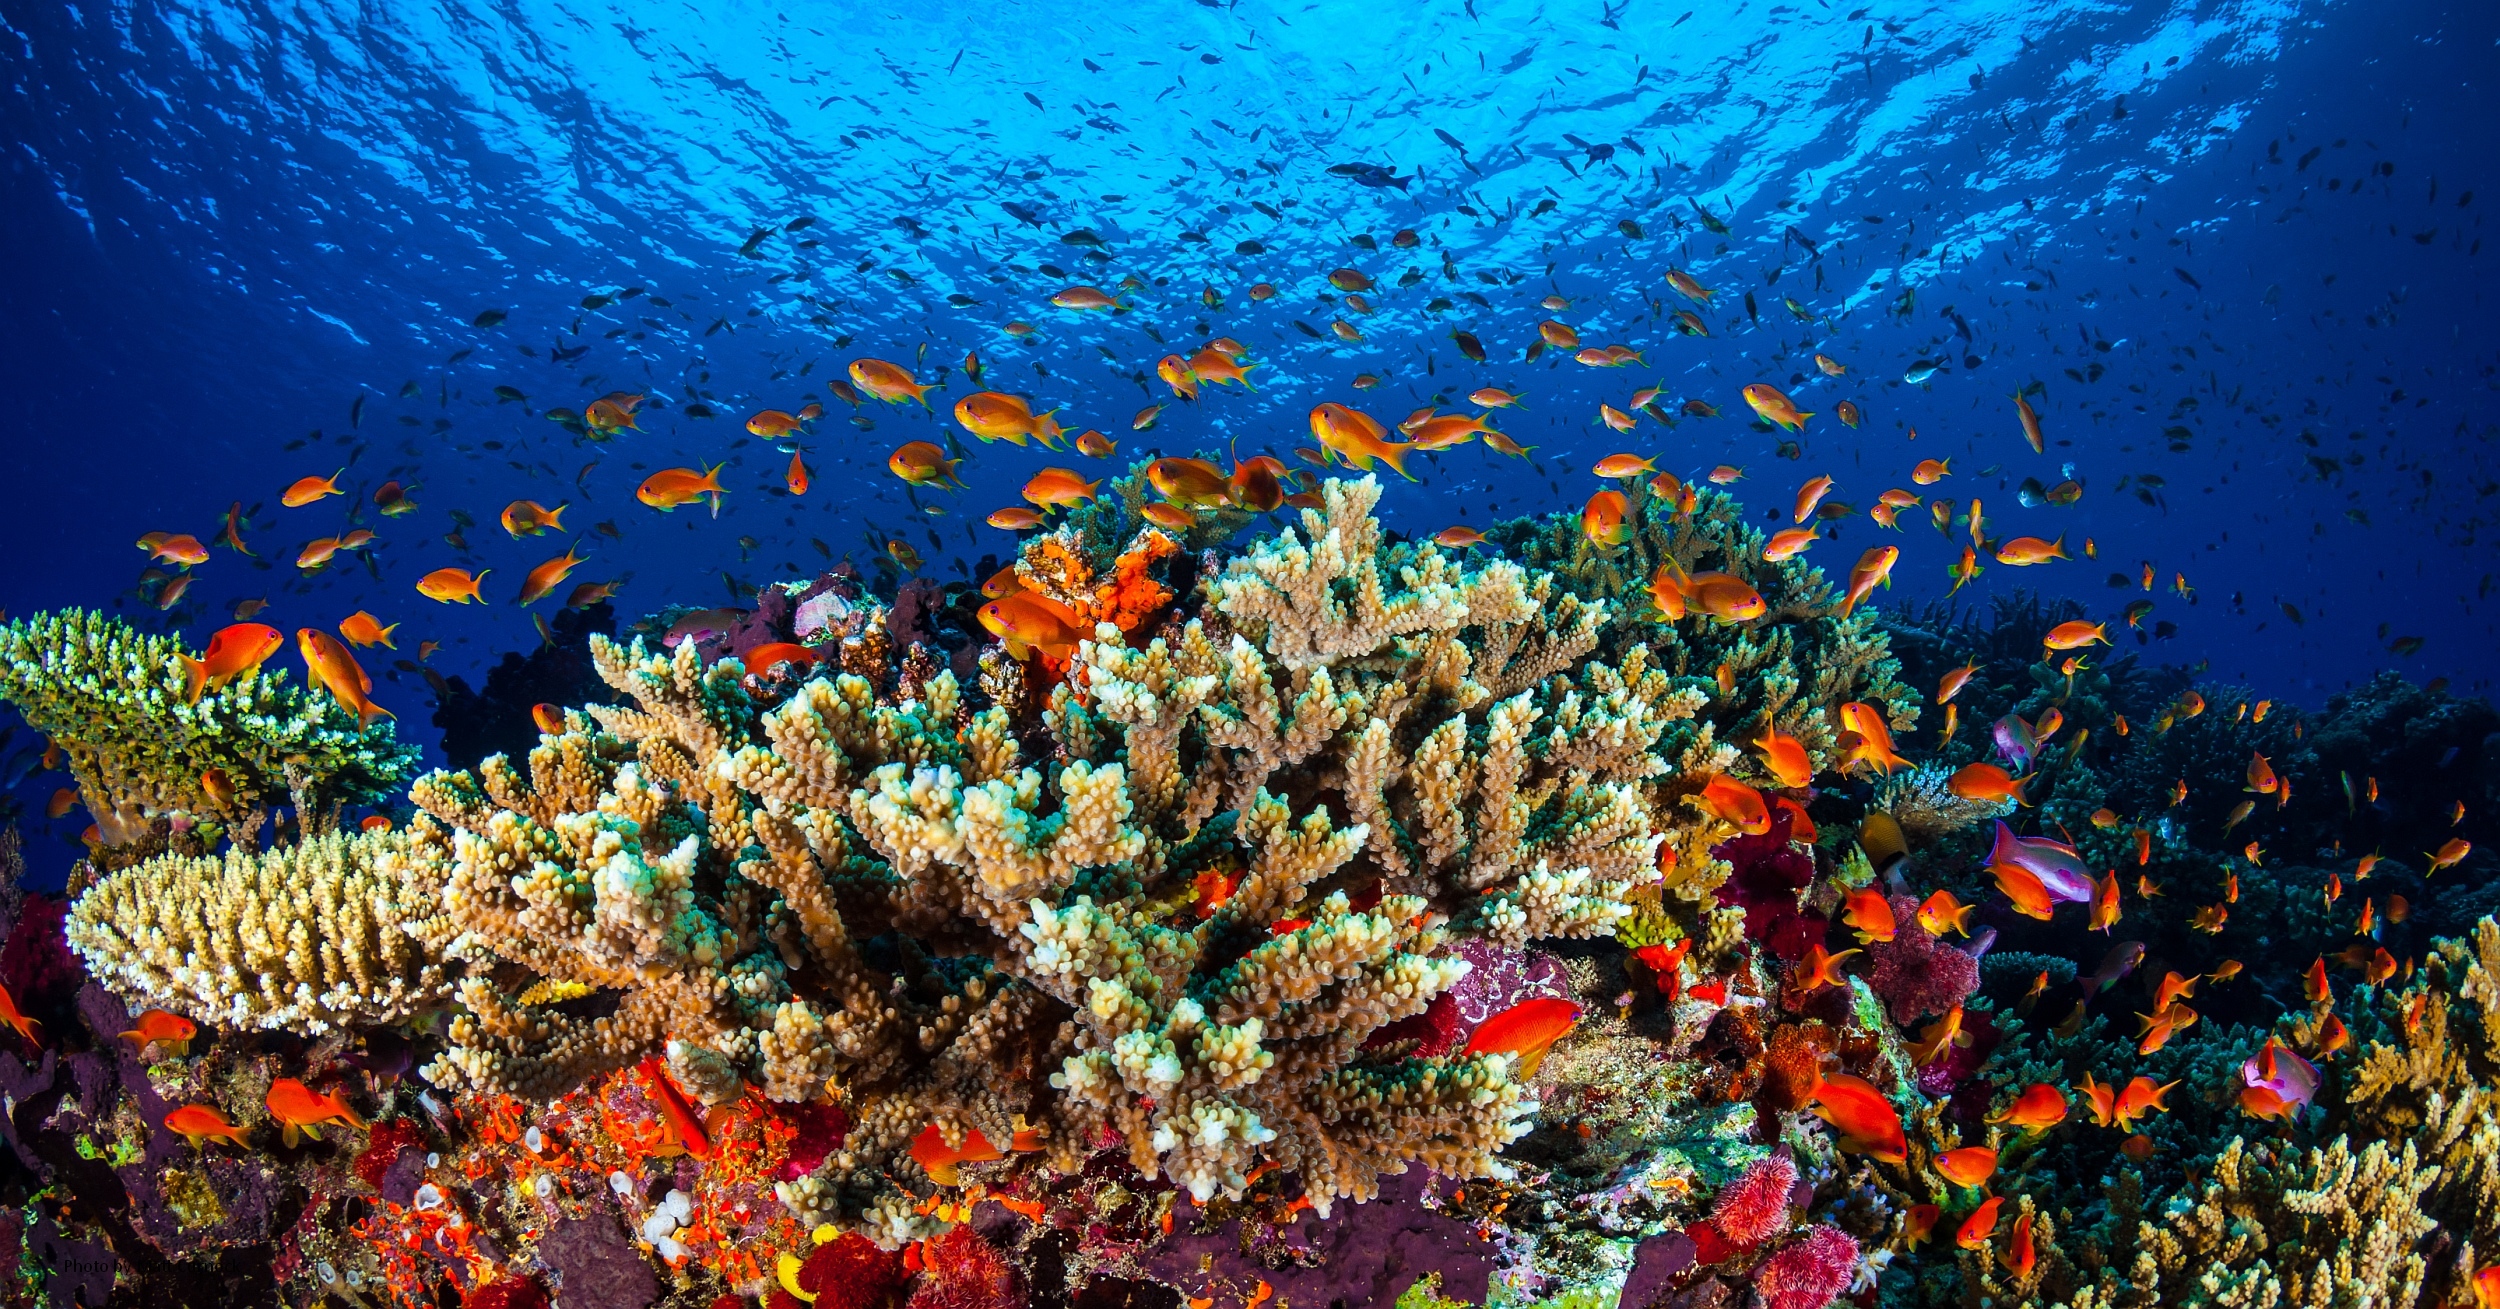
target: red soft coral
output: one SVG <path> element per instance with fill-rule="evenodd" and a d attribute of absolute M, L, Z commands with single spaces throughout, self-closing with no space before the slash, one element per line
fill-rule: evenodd
<path fill-rule="evenodd" d="M 1778 1251 L 1755 1270 L 1753 1285 L 1766 1309 L 1823 1309 L 1849 1288 L 1859 1259 L 1859 1248 L 1855 1239 L 1835 1227 L 1820 1225 L 1810 1228 L 1803 1239 Z"/>
<path fill-rule="evenodd" d="M 899 1253 L 882 1250 L 862 1236 L 847 1233 L 816 1247 L 793 1277 L 801 1290 L 814 1294 L 813 1309 L 880 1309 L 907 1280 L 903 1257 Z"/>
<path fill-rule="evenodd" d="M 1712 848 L 1712 856 L 1730 863 L 1731 873 L 1716 891 L 1719 901 L 1745 909 L 1745 934 L 1754 941 L 1769 942 L 1789 920 L 1799 916 L 1798 895 L 1812 879 L 1816 867 L 1812 855 L 1792 844 L 1793 814 L 1785 808 L 1773 814 L 1766 833 L 1735 837 Z"/>
<path fill-rule="evenodd" d="M 461 1301 L 466 1309 L 549 1309 L 550 1301 L 547 1291 L 534 1279 L 526 1277 L 504 1277 L 474 1289 Z"/>
<path fill-rule="evenodd" d="M 1750 1248 L 1788 1229 L 1791 1197 L 1798 1176 L 1794 1161 L 1784 1150 L 1753 1163 L 1745 1173 L 1719 1191 L 1710 1219 L 1720 1234 L 1737 1246 Z"/>
<path fill-rule="evenodd" d="M 1919 923 L 1916 899 L 1899 895 L 1888 897 L 1897 926 L 1891 941 L 1870 942 L 1865 948 L 1871 967 L 1867 980 L 1878 996 L 1885 1000 L 1894 1023 L 1907 1024 L 1927 1015 L 1942 1015 L 1961 1004 L 1979 988 L 1979 965 L 1973 956 L 1940 940 Z"/>
<path fill-rule="evenodd" d="M 1015 1269 L 1000 1252 L 970 1227 L 958 1227 L 922 1245 L 923 1276 L 909 1303 L 909 1309 L 1024 1309 L 1028 1299 Z"/>

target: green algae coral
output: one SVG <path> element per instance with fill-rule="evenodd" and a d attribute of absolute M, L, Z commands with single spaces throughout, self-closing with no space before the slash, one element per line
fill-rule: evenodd
<path fill-rule="evenodd" d="M 450 973 L 440 955 L 415 933 L 435 909 L 430 899 L 378 867 L 402 837 L 379 831 L 323 835 L 264 852 L 232 847 L 219 856 L 161 855 L 107 876 L 75 902 L 66 925 L 67 938 L 98 977 L 119 993 L 215 1026 L 322 1034 L 338 1028 L 390 1024 L 439 1007 L 449 999 Z"/>
<path fill-rule="evenodd" d="M 265 666 L 189 701 L 180 656 L 187 653 L 175 638 L 145 634 L 93 611 L 72 610 L 35 615 L 0 626 L 0 697 L 15 703 L 28 722 L 60 745 L 107 846 L 136 840 L 160 816 L 188 816 L 248 836 L 277 797 L 290 797 L 309 831 L 343 805 L 393 800 L 418 759 L 417 747 L 399 742 L 388 723 L 364 727 L 331 697 L 290 686 L 283 671 Z M 232 795 L 214 796 L 202 779 L 213 769 L 221 773 Z"/>

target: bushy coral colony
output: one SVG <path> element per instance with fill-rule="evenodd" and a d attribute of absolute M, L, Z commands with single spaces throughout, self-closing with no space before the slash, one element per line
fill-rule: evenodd
<path fill-rule="evenodd" d="M 1612 546 L 1554 520 L 1510 523 L 1480 557 L 1385 533 L 1372 479 L 1326 481 L 1294 522 L 1230 548 L 1246 513 L 1159 528 L 1133 476 L 973 588 L 827 574 L 718 621 L 667 613 L 625 638 L 567 629 L 603 693 L 541 710 L 534 747 L 408 781 L 415 755 L 346 694 L 291 689 L 277 669 L 72 612 L 0 626 L 0 691 L 64 749 L 97 822 L 72 904 L 28 898 L 0 963 L 18 1033 L 0 1062 L 8 1107 L 10 1300 L 528 1306 L 1498 1305 L 2494 1305 L 2500 1288 L 2500 893 L 2468 835 L 2500 801 L 2492 710 L 2388 677 L 2311 714 L 2137 664 L 2073 607 L 2003 604 L 1991 617 L 1878 613 L 1798 559 L 1773 564 L 1729 497 L 1635 488 Z"/>

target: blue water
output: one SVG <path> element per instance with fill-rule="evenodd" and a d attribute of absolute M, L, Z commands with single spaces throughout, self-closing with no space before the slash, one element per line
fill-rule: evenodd
<path fill-rule="evenodd" d="M 2115 612 L 2143 592 L 2107 585 L 2150 561 L 2170 636 L 2146 652 L 2311 704 L 2385 666 L 2487 692 L 2494 670 L 2490 531 L 2500 498 L 2484 214 L 2499 195 L 2489 81 L 2500 19 L 2489 5 L 2233 2 L 1895 5 L 1594 3 L 859 6 L 523 3 L 208 5 L 23 1 L 0 8 L 0 376 L 12 510 L 0 519 L 6 612 L 100 604 L 203 641 L 249 596 L 283 629 L 369 610 L 474 685 L 499 652 L 537 643 L 519 578 L 571 537 L 508 540 L 493 519 L 515 497 L 566 503 L 592 560 L 573 580 L 619 579 L 628 616 L 802 573 L 900 536 L 948 579 L 1013 546 L 979 520 L 1040 467 L 1105 463 L 975 442 L 967 493 L 906 495 L 883 461 L 904 440 L 942 439 L 960 370 L 934 410 L 842 404 L 824 385 L 861 355 L 917 364 L 923 381 L 977 349 L 990 378 L 1144 453 L 1290 451 L 1314 402 L 1348 401 L 1386 420 L 1489 383 L 1528 397 L 1497 420 L 1537 456 L 1525 465 L 1474 445 L 1419 461 L 1386 509 L 1408 531 L 1579 507 L 1596 457 L 1635 450 L 1682 474 L 1740 464 L 1749 504 L 1783 514 L 1800 481 L 1827 472 L 1861 512 L 1921 458 L 1952 458 L 1944 495 L 1982 497 L 1995 531 L 2092 542 L 2100 557 L 2024 570 L 1991 565 L 1960 600 L 2036 587 Z M 136 591 L 144 531 L 214 534 L 237 499 L 263 565 L 218 550 L 169 614 Z M 1879 538 L 1902 545 L 1896 600 L 1939 598 L 1957 548 L 1911 509 L 1897 538 L 1854 516 L 1811 556 L 1838 573 Z M 1156 358 L 1220 334 L 1251 348 L 1257 385 L 1182 405 L 1151 374 Z M 740 428 L 748 413 L 825 402 L 806 447 L 816 484 L 802 499 L 779 493 L 786 457 Z M 1646 364 L 1612 371 L 1522 356 L 1550 294 L 1589 344 L 1633 344 Z M 653 394 L 641 433 L 590 446 L 539 415 L 619 389 Z M 726 461 L 726 507 L 658 515 L 631 495 L 651 470 Z M 1723 413 L 1617 436 L 1594 418 L 1646 385 Z M 1817 412 L 1791 462 L 1738 396 L 1763 380 Z M 355 521 L 382 534 L 370 557 L 299 579 L 294 550 Z M 443 565 L 492 568 L 482 609 L 422 600 L 413 579 Z M 431 741 L 424 682 L 368 659 L 405 733 Z M 1141 280 L 1120 315 L 1054 309 L 1056 290 Z M 346 465 L 352 496 L 281 510 L 284 485 Z M 2018 505 L 2020 481 L 2058 482 L 2070 465 L 2086 494 L 2072 507 Z M 365 496 L 390 477 L 413 485 L 418 515 L 378 519 Z M 2033 382 L 2050 444 L 2028 449 L 2009 397 Z M 1323 279 L 1343 266 L 1380 282 L 1355 313 Z M 1705 309 L 1666 287 L 1671 266 L 1717 291 Z M 1666 314 L 1696 308 L 1712 336 L 1673 335 Z M 61 777 L 35 774 L 17 792 L 36 808 Z M 1493 362 L 1462 359 L 1453 330 L 1481 337 Z M 1865 410 L 1856 432 L 1830 417 L 1842 398 Z"/>

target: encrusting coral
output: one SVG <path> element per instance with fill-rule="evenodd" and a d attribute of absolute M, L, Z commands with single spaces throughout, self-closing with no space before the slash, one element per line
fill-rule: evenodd
<path fill-rule="evenodd" d="M 66 925 L 67 937 L 95 975 L 125 994 L 214 1026 L 323 1034 L 342 1028 L 384 1025 L 440 1007 L 448 999 L 453 971 L 433 948 L 411 933 L 432 911 L 432 900 L 377 869 L 380 852 L 400 839 L 378 831 L 315 836 L 297 844 L 259 852 L 234 846 L 217 856 L 162 855 L 107 876 L 77 901 Z"/>
<path fill-rule="evenodd" d="M 178 639 L 142 633 L 90 610 L 41 614 L 0 625 L 0 698 L 14 703 L 29 723 L 61 746 L 105 846 L 136 841 L 160 817 L 179 817 L 252 837 L 275 798 L 290 798 L 306 830 L 315 830 L 342 806 L 394 800 L 419 755 L 415 746 L 399 742 L 387 722 L 364 726 L 332 697 L 290 686 L 283 671 L 263 666 L 191 696 Z"/>

